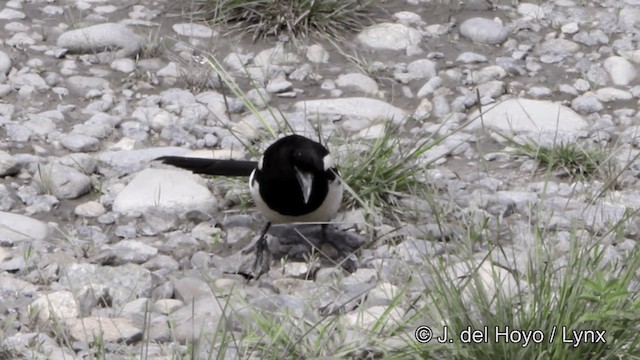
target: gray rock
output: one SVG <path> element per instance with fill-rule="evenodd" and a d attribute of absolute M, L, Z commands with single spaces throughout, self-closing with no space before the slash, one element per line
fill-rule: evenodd
<path fill-rule="evenodd" d="M 472 18 L 465 21 L 460 25 L 460 34 L 465 37 L 476 42 L 487 44 L 501 44 L 507 39 L 509 32 L 503 25 L 489 19 L 475 17 L 477 18 Z"/>
<path fill-rule="evenodd" d="M 373 95 L 377 94 L 379 90 L 376 81 L 368 76 L 358 73 L 351 73 L 345 74 L 339 76 L 335 82 L 339 87 L 343 87 Z"/>
<path fill-rule="evenodd" d="M 411 263 L 420 264 L 425 261 L 425 259 L 433 258 L 434 256 L 443 254 L 446 250 L 446 248 L 442 243 L 409 238 L 404 241 L 393 250 L 402 260 Z"/>
<path fill-rule="evenodd" d="M 117 57 L 128 57 L 133 56 L 139 53 L 141 48 L 141 38 L 132 31 L 128 29 L 125 25 L 113 23 L 104 23 L 83 28 L 71 30 L 64 33 L 59 36 L 57 42 L 58 47 L 67 49 L 71 52 L 93 54 L 118 49 L 115 53 Z"/>
<path fill-rule="evenodd" d="M 29 305 L 29 310 L 36 314 L 37 314 L 37 321 L 44 324 L 55 319 L 55 321 L 69 319 L 78 317 L 80 314 L 80 308 L 75 295 L 70 291 L 63 290 L 41 295 Z"/>
<path fill-rule="evenodd" d="M 61 144 L 66 148 L 72 151 L 77 152 L 90 152 L 97 151 L 100 146 L 99 140 L 93 137 L 85 135 L 79 134 L 68 134 L 63 136 L 60 140 Z"/>
<path fill-rule="evenodd" d="M 86 343 L 93 343 L 97 337 L 106 343 L 122 343 L 129 344 L 134 343 L 142 339 L 143 331 L 133 324 L 132 320 L 124 318 L 112 317 L 86 317 L 82 318 L 67 319 L 62 323 L 62 327 L 69 335 L 73 341 L 80 341 Z"/>
<path fill-rule="evenodd" d="M 77 291 L 84 288 L 90 289 L 93 288 L 98 289 L 103 287 L 111 299 L 113 306 L 120 306 L 128 302 L 133 298 L 144 297 L 149 297 L 152 289 L 152 282 L 151 273 L 147 270 L 138 265 L 128 263 L 117 267 L 101 266 L 84 263 L 77 263 L 67 265 L 61 268 L 62 272 L 59 282 L 63 287 L 72 291 Z"/>
<path fill-rule="evenodd" d="M 122 240 L 110 247 L 111 252 L 112 251 L 115 258 L 115 264 L 121 264 L 128 263 L 141 264 L 147 261 L 158 253 L 157 249 L 139 241 L 131 240 Z"/>
<path fill-rule="evenodd" d="M 210 284 L 200 278 L 188 277 L 184 277 L 173 281 L 175 296 L 178 299 L 186 303 L 191 303 L 195 300 L 205 298 L 209 298 L 214 295 L 211 288 Z"/>
<path fill-rule="evenodd" d="M 251 300 L 250 304 L 271 314 L 276 315 L 289 315 L 297 319 L 302 318 L 306 315 L 306 311 L 307 307 L 303 299 L 295 296 L 287 295 L 281 295 L 262 296 Z"/>
<path fill-rule="evenodd" d="M 615 88 L 610 87 L 601 88 L 596 90 L 595 92 L 598 99 L 599 100 L 606 103 L 606 102 L 623 101 L 631 100 L 633 97 L 632 93 L 627 91 Z"/>
<path fill-rule="evenodd" d="M 389 119 L 394 123 L 399 124 L 407 117 L 407 113 L 403 110 L 387 103 L 381 100 L 355 97 L 353 98 L 323 99 L 295 102 L 294 107 L 297 111 L 304 112 L 307 116 L 312 118 L 319 116 L 331 118 L 337 116 L 343 116 L 348 119 L 363 119 L 372 122 Z"/>
<path fill-rule="evenodd" d="M 132 59 L 124 58 L 122 59 L 117 59 L 113 61 L 110 65 L 111 68 L 118 71 L 125 73 L 132 73 L 135 69 L 136 65 L 134 61 Z"/>
<path fill-rule="evenodd" d="M 488 61 L 487 57 L 484 55 L 472 52 L 463 52 L 456 58 L 456 62 L 463 63 L 461 64 L 483 63 Z"/>
<path fill-rule="evenodd" d="M 266 91 L 270 93 L 281 93 L 287 91 L 289 91 L 293 89 L 293 84 L 285 79 L 284 77 L 278 77 L 269 81 L 266 87 Z"/>
<path fill-rule="evenodd" d="M 357 35 L 357 39 L 365 45 L 376 49 L 391 50 L 405 50 L 408 46 L 417 45 L 422 41 L 422 34 L 418 31 L 403 24 L 389 23 L 381 23 L 379 24 L 372 25 L 362 30 L 361 33 Z"/>
<path fill-rule="evenodd" d="M 8 74 L 12 67 L 12 63 L 11 59 L 5 52 L 1 51 L 0 51 L 0 74 Z"/>
<path fill-rule="evenodd" d="M 515 132 L 534 132 L 537 134 L 544 131 L 551 131 L 574 132 L 585 128 L 588 124 L 581 116 L 565 106 L 550 101 L 546 101 L 525 99 L 510 99 L 500 103 L 488 110 L 484 110 L 482 121 L 477 110 L 470 114 L 468 118 L 475 119 L 470 125 L 470 128 L 476 129 L 483 125 L 485 126 L 494 127 L 508 133 Z"/>
<path fill-rule="evenodd" d="M 603 104 L 599 101 L 598 97 L 592 94 L 584 94 L 586 95 L 579 96 L 572 100 L 571 107 L 578 112 L 585 114 L 589 114 L 594 113 L 600 111 L 604 108 Z"/>
<path fill-rule="evenodd" d="M 26 18 L 26 14 L 20 11 L 9 8 L 5 8 L 0 11 L 0 20 L 21 20 Z"/>
<path fill-rule="evenodd" d="M 621 86 L 625 86 L 630 84 L 637 76 L 637 72 L 633 64 L 624 58 L 619 56 L 614 56 L 604 59 L 603 66 L 609 75 L 613 84 Z"/>
<path fill-rule="evenodd" d="M 175 229 L 178 219 L 176 212 L 171 209 L 168 209 L 156 207 L 149 207 L 143 214 L 143 218 L 144 222 L 141 228 L 143 234 L 150 236 L 169 231 Z"/>
<path fill-rule="evenodd" d="M 517 8 L 518 14 L 523 15 L 522 20 L 525 21 L 542 20 L 546 18 L 546 14 L 542 7 L 538 5 L 530 3 L 520 3 Z"/>
<path fill-rule="evenodd" d="M 216 207 L 216 199 L 207 188 L 200 184 L 201 180 L 198 176 L 194 175 L 189 172 L 181 170 L 157 169 L 145 169 L 136 176 L 118 195 L 113 204 L 113 210 L 121 213 L 142 212 L 151 207 L 163 208 L 178 212 L 184 212 L 192 210 L 200 210 L 206 212 L 212 212 Z"/>
<path fill-rule="evenodd" d="M 306 56 L 309 61 L 313 63 L 328 63 L 330 56 L 328 52 L 322 45 L 318 44 L 312 44 L 307 48 L 306 52 Z"/>
<path fill-rule="evenodd" d="M 103 215 L 107 210 L 98 202 L 90 201 L 79 205 L 74 209 L 74 213 L 79 216 L 90 218 L 94 218 Z"/>
<path fill-rule="evenodd" d="M 184 36 L 202 38 L 210 38 L 218 36 L 218 32 L 204 25 L 193 23 L 180 23 L 172 25 L 172 29 L 178 34 Z"/>
<path fill-rule="evenodd" d="M 44 79 L 40 75 L 31 73 L 24 73 L 22 74 L 17 74 L 9 78 L 9 84 L 15 89 L 31 88 L 38 91 L 44 91 L 49 89 L 49 87 Z"/>
<path fill-rule="evenodd" d="M 97 77 L 77 76 L 72 76 L 67 79 L 67 85 L 74 94 L 78 96 L 84 97 L 91 91 L 97 91 L 103 93 L 110 89 L 110 85 L 108 80 L 101 78 Z"/>
<path fill-rule="evenodd" d="M 0 243 L 11 245 L 17 242 L 24 241 L 29 241 L 42 240 L 46 238 L 48 234 L 48 228 L 44 223 L 26 216 L 4 212 L 0 212 Z"/>
<path fill-rule="evenodd" d="M 186 156 L 191 151 L 185 148 L 173 147 L 157 147 L 143 149 L 116 151 L 110 151 L 102 152 L 97 155 L 99 162 L 109 166 L 105 171 L 111 170 L 115 176 L 119 176 L 136 172 L 146 167 L 150 161 L 162 156 Z"/>
<path fill-rule="evenodd" d="M 96 168 L 97 163 L 96 159 L 92 156 L 88 154 L 80 153 L 74 153 L 63 156 L 57 160 L 62 165 L 66 166 L 71 167 L 81 172 L 86 174 L 90 174 L 94 172 Z"/>
<path fill-rule="evenodd" d="M 572 41 L 559 38 L 553 38 L 536 45 L 534 53 L 540 56 L 543 63 L 554 63 L 562 61 L 565 58 L 579 51 L 580 45 Z"/>
<path fill-rule="evenodd" d="M 15 202 L 14 198 L 7 188 L 4 184 L 0 184 L 0 211 L 10 211 L 13 206 Z"/>
<path fill-rule="evenodd" d="M 34 179 L 38 184 L 42 192 L 52 194 L 59 198 L 66 199 L 73 199 L 83 195 L 89 192 L 91 188 L 91 179 L 86 175 L 73 168 L 58 164 L 50 164 L 45 166 L 41 166 L 34 175 Z"/>
<path fill-rule="evenodd" d="M 13 293 L 20 294 L 28 296 L 32 296 L 37 295 L 38 287 L 26 281 L 18 279 L 13 276 L 2 275 L 0 278 L 0 292 L 5 293 Z M 0 257 L 0 262 L 5 260 L 1 255 Z"/>
<path fill-rule="evenodd" d="M 169 315 L 169 322 L 173 325 L 171 326 L 173 338 L 181 342 L 190 341 L 201 339 L 206 336 L 213 336 L 220 328 L 220 323 L 222 315 L 225 310 L 222 306 L 228 300 L 222 299 L 218 299 L 213 296 L 197 299 L 193 303 L 189 303 Z"/>
<path fill-rule="evenodd" d="M 8 153 L 4 151 L 0 150 L 0 177 L 16 174 L 20 169 L 17 162 L 15 158 Z"/>

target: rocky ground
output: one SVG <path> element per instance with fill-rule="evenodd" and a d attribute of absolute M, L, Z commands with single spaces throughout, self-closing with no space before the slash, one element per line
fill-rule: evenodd
<path fill-rule="evenodd" d="M 102 355 L 109 359 L 137 357 L 154 358 L 185 356 L 199 342 L 199 357 L 222 350 L 212 334 L 224 327 L 241 339 L 258 310 L 283 312 L 297 319 L 341 314 L 348 336 L 358 340 L 403 290 L 408 300 L 424 292 L 426 282 L 407 283 L 408 268 L 456 249 L 467 228 L 488 223 L 495 236 L 474 247 L 474 259 L 485 259 L 491 242 L 501 242 L 505 249 L 500 275 L 516 283 L 535 241 L 535 227 L 545 228 L 554 259 L 560 261 L 569 250 L 570 239 L 576 232 L 600 239 L 606 262 L 621 260 L 637 245 L 638 224 L 628 211 L 640 209 L 639 114 L 640 3 L 635 0 L 573 1 L 492 5 L 481 1 L 457 4 L 414 0 L 387 2 L 377 23 L 335 45 L 321 39 L 295 45 L 274 39 L 254 42 L 228 36 L 192 20 L 169 2 L 8 0 L 0 6 L 0 274 L 0 358 L 76 359 Z M 344 228 L 370 240 L 358 254 L 359 269 L 351 275 L 330 264 L 282 258 L 262 280 L 253 283 L 234 273 L 247 258 L 238 251 L 251 242 L 262 221 L 249 204 L 243 182 L 201 178 L 186 172 L 150 164 L 154 158 L 165 155 L 193 155 L 226 158 L 253 158 L 241 144 L 248 139 L 261 149 L 268 145 L 266 126 L 233 91 L 222 91 L 221 80 L 205 59 L 211 53 L 274 129 L 279 118 L 264 110 L 267 104 L 278 108 L 297 132 L 313 136 L 319 123 L 324 134 L 333 134 L 337 159 L 346 158 L 347 144 L 380 137 L 387 118 L 402 128 L 403 144 L 414 144 L 423 138 L 445 139 L 418 158 L 418 166 L 429 165 L 426 181 L 435 189 L 433 200 L 445 218 L 445 230 L 430 204 L 408 197 L 401 203 L 412 216 L 400 217 L 393 244 L 383 235 L 398 223 L 379 218 L 371 227 L 363 225 L 363 208 L 345 209 L 339 216 Z M 536 172 L 535 161 L 506 153 L 509 144 L 491 129 L 548 144 L 573 142 L 606 149 L 614 174 L 582 181 Z M 299 244 L 282 241 L 271 237 L 273 251 L 288 254 Z M 399 321 L 410 307 L 403 299 L 389 316 Z M 247 356 L 236 340 L 226 351 L 226 357 Z M 610 236 L 612 223 L 622 223 L 618 237 Z"/>

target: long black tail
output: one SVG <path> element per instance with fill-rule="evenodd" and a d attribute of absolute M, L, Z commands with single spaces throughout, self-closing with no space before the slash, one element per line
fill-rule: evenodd
<path fill-rule="evenodd" d="M 166 164 L 189 170 L 195 173 L 212 175 L 227 176 L 241 176 L 248 177 L 257 166 L 257 161 L 229 160 L 198 158 L 171 156 L 166 156 L 155 159 Z"/>

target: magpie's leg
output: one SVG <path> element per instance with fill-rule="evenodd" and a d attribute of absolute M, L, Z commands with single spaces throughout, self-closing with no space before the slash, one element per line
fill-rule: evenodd
<path fill-rule="evenodd" d="M 255 252 L 255 257 L 254 267 L 255 279 L 258 279 L 262 274 L 266 273 L 269 269 L 270 264 L 271 256 L 266 239 L 266 234 L 269 229 L 271 225 L 271 222 L 267 222 L 256 245 Z"/>

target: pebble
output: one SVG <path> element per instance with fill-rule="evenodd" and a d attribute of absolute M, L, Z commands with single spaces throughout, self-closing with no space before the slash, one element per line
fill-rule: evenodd
<path fill-rule="evenodd" d="M 371 78 L 365 75 L 358 73 L 349 73 L 340 75 L 335 82 L 337 86 L 342 87 L 372 95 L 376 94 L 379 91 L 377 83 Z"/>
<path fill-rule="evenodd" d="M 460 26 L 460 34 L 465 37 L 473 41 L 486 44 L 501 44 L 506 40 L 510 32 L 501 24 L 492 20 L 483 18 L 475 17 L 477 18 L 466 19 Z"/>
<path fill-rule="evenodd" d="M 58 164 L 52 164 L 42 167 L 34 174 L 34 178 L 43 193 L 50 193 L 61 199 L 75 199 L 89 192 L 91 188 L 91 181 L 88 176 L 73 168 Z"/>
<path fill-rule="evenodd" d="M 629 61 L 622 57 L 617 56 L 613 56 L 604 60 L 603 66 L 609 75 L 614 85 L 623 86 L 629 85 L 637 76 L 637 72 L 635 68 Z"/>
<path fill-rule="evenodd" d="M 82 217 L 93 218 L 99 217 L 104 214 L 106 210 L 103 205 L 98 202 L 92 201 L 87 202 L 76 206 L 74 212 L 75 214 Z"/>
<path fill-rule="evenodd" d="M 422 39 L 422 34 L 417 30 L 402 24 L 390 23 L 382 23 L 378 24 L 372 25 L 364 29 L 357 35 L 357 39 L 366 46 L 376 49 L 389 50 L 403 50 L 412 45 L 418 45 Z"/>

